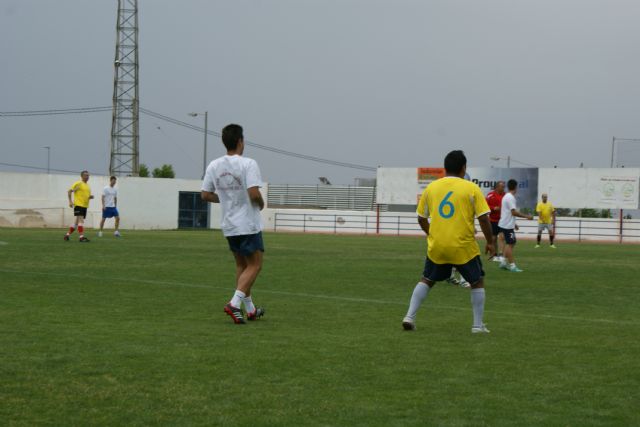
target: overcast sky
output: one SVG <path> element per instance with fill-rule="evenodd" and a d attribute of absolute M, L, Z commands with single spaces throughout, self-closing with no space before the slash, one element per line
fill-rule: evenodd
<path fill-rule="evenodd" d="M 612 136 L 640 138 L 640 1 L 634 0 L 440 0 L 224 0 L 139 0 L 140 106 L 200 126 L 204 120 L 187 116 L 188 111 L 209 111 L 209 129 L 218 130 L 231 121 L 244 125 L 246 138 L 257 143 L 309 155 L 370 166 L 439 166 L 448 150 L 465 149 L 470 166 L 505 165 L 488 158 L 509 155 L 522 162 L 543 167 L 609 166 Z M 111 106 L 117 0 L 0 0 L 0 111 Z M 0 162 L 46 166 L 46 145 L 51 146 L 51 168 L 71 170 L 90 169 L 95 175 L 108 173 L 111 116 L 110 112 L 68 116 L 0 118 Z M 202 134 L 141 114 L 140 161 L 152 167 L 172 163 L 179 177 L 200 178 L 202 166 Z M 353 177 L 369 177 L 374 173 L 319 164 L 278 155 L 250 147 L 244 154 L 259 161 L 265 181 L 276 183 L 316 183 L 319 176 L 327 176 L 334 184 L 353 184 Z M 211 137 L 210 159 L 224 154 L 219 139 Z M 636 166 L 640 165 L 640 150 L 636 150 Z"/>

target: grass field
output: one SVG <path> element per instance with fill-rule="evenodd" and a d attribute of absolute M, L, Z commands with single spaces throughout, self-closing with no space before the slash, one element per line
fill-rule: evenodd
<path fill-rule="evenodd" d="M 321 426 L 640 425 L 640 246 L 561 243 L 556 251 L 521 241 L 517 249 L 518 265 L 526 271 L 518 275 L 498 270 L 497 265 L 484 263 L 487 274 L 486 321 L 492 333 L 480 336 L 470 334 L 471 314 L 468 290 L 441 284 L 430 294 L 417 318 L 418 331 L 403 332 L 401 322 L 412 290 L 422 271 L 424 242 L 422 238 L 265 234 L 265 267 L 254 289 L 254 301 L 268 310 L 264 319 L 245 325 L 234 325 L 221 309 L 233 292 L 233 261 L 220 232 L 126 232 L 122 239 L 92 237 L 92 243 L 62 242 L 63 231 L 0 229 L 0 425 L 175 425 Z"/>

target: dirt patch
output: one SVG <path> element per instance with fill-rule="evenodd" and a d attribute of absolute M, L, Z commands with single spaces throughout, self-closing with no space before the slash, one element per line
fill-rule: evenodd
<path fill-rule="evenodd" d="M 41 213 L 32 209 L 19 209 L 14 212 L 14 213 L 20 215 L 41 215 Z"/>
<path fill-rule="evenodd" d="M 23 217 L 19 221 L 19 227 L 26 227 L 30 228 L 43 227 L 47 227 L 43 217 L 40 215 L 28 215 Z"/>

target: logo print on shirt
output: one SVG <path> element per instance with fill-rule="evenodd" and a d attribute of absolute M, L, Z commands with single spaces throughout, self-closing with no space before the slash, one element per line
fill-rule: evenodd
<path fill-rule="evenodd" d="M 241 179 L 228 172 L 223 172 L 220 177 L 216 178 L 216 187 L 221 190 L 228 190 L 235 191 L 242 190 L 243 188 Z"/>

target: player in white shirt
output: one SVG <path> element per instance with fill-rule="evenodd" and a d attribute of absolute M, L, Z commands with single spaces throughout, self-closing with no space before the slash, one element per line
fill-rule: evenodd
<path fill-rule="evenodd" d="M 264 247 L 262 236 L 262 225 L 260 212 L 264 207 L 264 201 L 259 190 L 262 184 L 260 171 L 256 161 L 242 156 L 245 147 L 242 127 L 235 124 L 229 124 L 222 131 L 222 141 L 227 150 L 227 154 L 211 162 L 207 168 L 203 182 L 201 196 L 204 201 L 221 204 L 222 212 L 221 228 L 236 261 L 236 290 L 231 300 L 225 305 L 224 310 L 236 324 L 244 324 L 245 322 L 241 305 L 244 304 L 248 320 L 256 320 L 264 315 L 264 309 L 253 304 L 251 293 L 252 287 L 262 267 Z"/>
<path fill-rule="evenodd" d="M 534 218 L 530 215 L 525 215 L 517 210 L 516 200 L 515 196 L 518 184 L 516 180 L 510 179 L 507 183 L 508 192 L 504 196 L 502 200 L 501 213 L 500 220 L 498 224 L 499 230 L 503 235 L 505 240 L 504 257 L 500 264 L 500 268 L 513 272 L 523 272 L 516 266 L 513 254 L 514 247 L 516 243 L 516 237 L 515 232 L 518 228 L 515 217 L 525 218 L 531 220 Z"/>
<path fill-rule="evenodd" d="M 109 185 L 104 187 L 102 195 L 102 218 L 100 224 L 100 228 L 98 233 L 98 237 L 102 237 L 105 220 L 109 218 L 115 218 L 115 226 L 114 237 L 120 237 L 119 227 L 120 219 L 119 213 L 117 207 L 117 190 L 115 186 L 117 179 L 115 176 L 111 176 Z"/>

